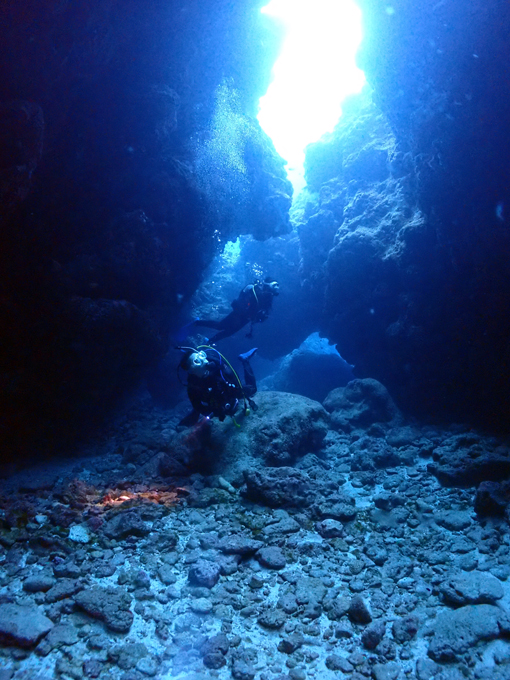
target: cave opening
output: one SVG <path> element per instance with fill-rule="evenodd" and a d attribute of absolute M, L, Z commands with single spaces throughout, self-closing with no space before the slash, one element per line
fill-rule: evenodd
<path fill-rule="evenodd" d="M 272 140 L 278 153 L 287 161 L 288 178 L 292 182 L 295 196 L 305 186 L 304 173 L 305 148 L 309 144 L 320 139 L 322 135 L 333 130 L 341 115 L 342 103 L 347 96 L 360 92 L 365 82 L 364 72 L 356 65 L 356 56 L 362 37 L 362 17 L 360 9 L 353 0 L 271 0 L 261 9 L 262 13 L 278 24 L 283 35 L 281 49 L 273 68 L 271 81 L 267 91 L 260 99 L 258 119 L 263 129 Z"/>

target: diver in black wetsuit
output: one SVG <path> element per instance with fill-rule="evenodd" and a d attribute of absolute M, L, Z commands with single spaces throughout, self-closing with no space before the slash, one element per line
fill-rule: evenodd
<path fill-rule="evenodd" d="M 244 386 L 230 365 L 219 352 L 213 348 L 207 348 L 207 351 L 189 348 L 178 366 L 188 372 L 187 393 L 194 410 L 181 421 L 179 425 L 192 425 L 197 422 L 200 416 L 216 417 L 222 422 L 226 416 L 235 416 L 241 401 L 244 401 L 244 411 L 247 412 L 247 402 L 255 412 L 258 406 L 250 399 L 257 391 L 256 380 L 252 369 L 248 360 L 257 352 L 256 348 L 238 356 L 244 367 Z"/>
<path fill-rule="evenodd" d="M 212 328 L 220 331 L 208 340 L 210 344 L 214 344 L 223 338 L 231 336 L 250 322 L 252 327 L 246 337 L 252 337 L 253 329 L 253 324 L 265 321 L 268 317 L 273 304 L 273 298 L 279 294 L 279 284 L 271 278 L 267 278 L 262 282 L 258 281 L 245 287 L 241 292 L 236 300 L 232 301 L 231 305 L 233 311 L 221 320 L 198 319 L 193 322 L 195 326 Z"/>

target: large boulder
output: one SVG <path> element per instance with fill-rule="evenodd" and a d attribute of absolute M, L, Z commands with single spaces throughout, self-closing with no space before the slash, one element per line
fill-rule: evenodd
<path fill-rule="evenodd" d="M 428 651 L 429 656 L 436 661 L 443 662 L 452 662 L 457 660 L 467 651 L 475 648 L 479 642 L 486 641 L 508 636 L 510 629 L 510 621 L 506 613 L 498 607 L 487 604 L 479 604 L 475 605 L 468 605 L 456 610 L 443 612 L 434 620 L 433 634 Z"/>
<path fill-rule="evenodd" d="M 385 387 L 376 380 L 369 378 L 365 379 L 356 379 L 350 382 L 344 387 L 335 389 L 324 399 L 324 407 L 331 415 L 332 427 L 347 432 L 360 428 L 366 428 L 375 423 L 380 423 L 393 427 L 399 424 L 402 420 L 401 414 Z"/>
<path fill-rule="evenodd" d="M 54 625 L 52 621 L 44 615 L 38 607 L 30 605 L 19 605 L 12 603 L 0 604 L 0 643 L 4 645 L 14 645 L 25 648 L 28 648 L 36 645 L 38 641 L 50 632 Z"/>
<path fill-rule="evenodd" d="M 215 420 L 203 422 L 194 428 L 178 433 L 169 446 L 169 452 L 161 465 L 162 472 L 172 470 L 172 461 L 177 459 L 181 465 L 181 469 L 190 472 L 200 469 L 219 473 L 228 478 L 238 477 L 244 468 L 290 465 L 304 454 L 320 450 L 329 425 L 329 416 L 321 404 L 300 395 L 278 392 L 259 392 L 253 399 L 257 406 L 257 410 L 250 409 L 249 415 L 241 416 L 234 420 L 229 418 L 222 423 Z"/>
<path fill-rule="evenodd" d="M 445 602 L 455 607 L 478 604 L 488 604 L 493 605 L 504 596 L 504 591 L 500 580 L 491 574 L 477 571 L 471 572 L 464 572 L 453 574 L 441 584 L 439 589 Z"/>
<path fill-rule="evenodd" d="M 433 462 L 428 465 L 428 469 L 444 486 L 461 487 L 475 486 L 485 481 L 491 481 L 496 482 L 506 478 L 510 473 L 510 449 L 506 446 L 501 444 L 494 438 L 485 438 L 475 433 L 452 435 L 433 450 Z"/>

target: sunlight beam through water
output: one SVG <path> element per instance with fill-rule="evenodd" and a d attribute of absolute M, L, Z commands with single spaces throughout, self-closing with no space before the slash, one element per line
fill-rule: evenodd
<path fill-rule="evenodd" d="M 271 138 L 278 152 L 288 162 L 287 171 L 296 193 L 304 186 L 303 169 L 305 146 L 319 139 L 324 133 L 332 131 L 341 114 L 341 105 L 346 96 L 359 92 L 365 82 L 364 73 L 356 66 L 355 55 L 362 39 L 361 12 L 353 0 L 271 0 L 261 11 L 282 23 L 285 31 L 281 52 L 273 68 L 272 81 L 265 95 L 261 98 L 258 119 L 262 127 Z"/>

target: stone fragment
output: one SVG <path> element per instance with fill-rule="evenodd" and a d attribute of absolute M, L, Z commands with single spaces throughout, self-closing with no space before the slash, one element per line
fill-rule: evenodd
<path fill-rule="evenodd" d="M 284 624 L 286 622 L 287 618 L 284 612 L 278 609 L 266 609 L 258 619 L 259 624 L 263 627 L 271 630 L 275 630 L 281 628 Z"/>
<path fill-rule="evenodd" d="M 73 596 L 83 588 L 83 586 L 80 582 L 73 579 L 61 578 L 53 585 L 51 589 L 46 592 L 46 603 L 53 603 Z"/>
<path fill-rule="evenodd" d="M 315 485 L 312 479 L 304 472 L 291 467 L 279 467 L 277 468 L 266 468 L 262 470 L 247 470 L 243 471 L 246 487 L 246 494 L 249 499 L 270 507 L 308 507 L 315 497 Z"/>
<path fill-rule="evenodd" d="M 327 611 L 328 618 L 332 620 L 338 620 L 344 616 L 348 613 L 351 605 L 351 602 L 347 596 L 343 596 L 336 597 L 328 608 Z"/>
<path fill-rule="evenodd" d="M 286 564 L 286 560 L 285 556 L 280 548 L 273 546 L 260 549 L 256 554 L 256 558 L 263 567 L 270 569 L 279 570 L 285 568 Z"/>
<path fill-rule="evenodd" d="M 150 589 L 151 581 L 149 575 L 143 569 L 139 569 L 134 572 L 132 580 L 133 585 L 137 588 L 141 588 Z"/>
<path fill-rule="evenodd" d="M 386 443 L 384 439 L 369 436 L 365 436 L 354 442 L 351 446 L 352 455 L 351 460 L 351 471 L 357 471 L 372 472 L 379 469 L 395 467 L 408 463 L 404 458 L 402 451 L 398 451 Z"/>
<path fill-rule="evenodd" d="M 263 542 L 244 536 L 235 534 L 235 535 L 228 536 L 220 540 L 218 544 L 218 549 L 222 551 L 225 554 L 237 554 L 242 556 L 246 556 L 254 553 L 265 545 Z"/>
<path fill-rule="evenodd" d="M 353 669 L 352 665 L 346 658 L 341 656 L 337 654 L 331 654 L 326 657 L 325 662 L 326 667 L 330 670 L 335 671 L 342 671 L 342 673 L 352 673 Z"/>
<path fill-rule="evenodd" d="M 119 645 L 111 647 L 108 651 L 108 659 L 115 664 L 121 669 L 126 671 L 134 668 L 140 660 L 148 655 L 147 647 L 142 643 L 126 643 L 128 644 Z"/>
<path fill-rule="evenodd" d="M 212 532 L 205 532 L 200 534 L 199 539 L 200 543 L 200 547 L 204 550 L 215 549 L 219 549 L 220 540 L 217 532 L 210 531 Z"/>
<path fill-rule="evenodd" d="M 492 640 L 498 638 L 508 629 L 510 624 L 504 612 L 496 606 L 485 604 L 478 605 L 468 605 L 457 610 L 440 613 L 434 623 L 434 634 L 429 646 L 428 653 L 431 658 L 439 662 L 452 662 L 456 660 L 467 651 L 475 647 L 477 643 L 483 640 Z"/>
<path fill-rule="evenodd" d="M 386 435 L 386 439 L 389 444 L 397 448 L 404 446 L 409 446 L 417 440 L 419 440 L 421 435 L 419 430 L 411 426 L 403 426 L 390 429 Z"/>
<path fill-rule="evenodd" d="M 79 639 L 78 634 L 78 629 L 70 623 L 62 623 L 57 625 L 51 630 L 46 638 L 47 641 L 51 644 L 52 648 L 60 647 L 63 645 L 72 645 L 77 643 Z"/>
<path fill-rule="evenodd" d="M 197 598 L 196 600 L 192 600 L 190 604 L 190 610 L 198 614 L 207 614 L 211 612 L 213 608 L 213 605 L 211 600 L 207 598 Z"/>
<path fill-rule="evenodd" d="M 334 633 L 336 639 L 349 639 L 353 637 L 354 633 L 354 628 L 349 620 L 345 620 L 335 625 Z"/>
<path fill-rule="evenodd" d="M 257 672 L 254 665 L 257 663 L 257 653 L 255 649 L 251 648 L 240 648 L 237 649 L 233 658 L 232 667 L 232 675 L 235 680 L 253 680 Z"/>
<path fill-rule="evenodd" d="M 291 654 L 304 644 L 304 637 L 300 632 L 295 632 L 285 637 L 279 642 L 278 646 L 278 650 L 283 653 L 287 654 Z"/>
<path fill-rule="evenodd" d="M 330 518 L 342 522 L 349 522 L 354 520 L 357 514 L 357 510 L 355 508 L 354 503 L 338 502 L 337 503 L 323 504 L 320 507 L 320 513 L 322 518 L 326 519 Z"/>
<path fill-rule="evenodd" d="M 298 535 L 288 539 L 286 547 L 291 550 L 294 550 L 302 556 L 315 556 L 322 555 L 324 551 L 324 539 L 317 534 L 307 533 L 304 536 Z M 335 541 L 340 541 L 343 539 L 332 539 Z"/>
<path fill-rule="evenodd" d="M 138 661 L 136 665 L 136 669 L 141 672 L 144 676 L 151 677 L 155 677 L 158 671 L 158 664 L 157 660 L 153 657 L 143 657 Z"/>
<path fill-rule="evenodd" d="M 416 663 L 416 674 L 417 680 L 433 680 L 436 675 L 441 667 L 437 664 L 431 659 L 423 658 L 419 658 Z"/>
<path fill-rule="evenodd" d="M 391 662 L 386 664 L 376 664 L 374 665 L 372 673 L 374 680 L 397 680 L 400 674 L 401 668 L 399 664 L 395 662 Z"/>
<path fill-rule="evenodd" d="M 88 530 L 86 526 L 82 524 L 71 526 L 69 530 L 69 539 L 74 542 L 82 544 L 87 544 L 90 540 L 90 535 Z"/>
<path fill-rule="evenodd" d="M 43 592 L 49 591 L 52 586 L 55 585 L 56 581 L 52 574 L 44 571 L 40 571 L 27 577 L 23 583 L 23 590 L 30 593 Z"/>
<path fill-rule="evenodd" d="M 218 557 L 217 561 L 220 568 L 221 575 L 231 575 L 237 572 L 240 563 L 243 558 L 239 555 L 223 555 Z"/>
<path fill-rule="evenodd" d="M 82 573 L 81 569 L 74 561 L 70 560 L 64 562 L 55 564 L 53 568 L 54 575 L 58 578 L 63 578 L 76 579 L 80 577 Z"/>
<path fill-rule="evenodd" d="M 374 503 L 377 508 L 387 511 L 389 511 L 397 507 L 404 505 L 406 500 L 405 497 L 400 494 L 386 492 L 382 492 L 374 496 Z"/>
<path fill-rule="evenodd" d="M 203 656 L 203 663 L 207 668 L 218 669 L 225 665 L 226 661 L 225 657 L 230 646 L 229 641 L 225 634 L 220 633 L 206 640 L 200 649 Z"/>
<path fill-rule="evenodd" d="M 107 649 L 110 645 L 110 638 L 106 634 L 102 633 L 100 634 L 95 634 L 90 637 L 87 644 L 90 649 L 95 650 L 102 650 Z"/>
<path fill-rule="evenodd" d="M 388 558 L 388 552 L 385 546 L 381 544 L 375 543 L 370 543 L 364 546 L 364 551 L 367 557 L 373 561 L 377 566 L 383 566 Z"/>
<path fill-rule="evenodd" d="M 295 595 L 291 593 L 285 593 L 279 598 L 278 603 L 278 607 L 282 609 L 286 614 L 292 614 L 297 611 L 298 607 Z"/>
<path fill-rule="evenodd" d="M 217 563 L 204 560 L 199 560 L 189 568 L 188 579 L 191 585 L 202 586 L 210 589 L 217 583 L 220 577 L 220 567 Z"/>
<path fill-rule="evenodd" d="M 9 604 L 0 604 L 0 643 L 8 645 L 15 645 L 20 647 L 27 648 L 34 646 L 38 643 L 40 639 L 47 635 L 54 626 L 53 622 L 43 614 L 38 607 L 29 605 L 20 605 L 8 603 Z"/>
<path fill-rule="evenodd" d="M 461 531 L 470 526 L 472 521 L 469 512 L 463 511 L 453 511 L 451 510 L 438 513 L 434 518 L 437 524 L 451 531 Z"/>
<path fill-rule="evenodd" d="M 471 552 L 461 556 L 456 565 L 462 570 L 468 572 L 475 570 L 478 566 L 479 562 L 475 552 Z"/>
<path fill-rule="evenodd" d="M 422 559 L 428 564 L 431 565 L 444 565 L 449 563 L 451 557 L 449 553 L 445 551 L 439 550 L 424 550 Z"/>
<path fill-rule="evenodd" d="M 149 534 L 151 529 L 141 518 L 137 512 L 133 511 L 121 511 L 104 525 L 103 530 L 105 535 L 109 538 L 117 540 L 122 540 L 129 536 L 143 537 Z"/>
<path fill-rule="evenodd" d="M 468 539 L 464 536 L 458 536 L 460 537 L 455 537 L 451 544 L 451 552 L 462 554 L 468 553 L 473 550 L 476 546 L 474 542 Z"/>
<path fill-rule="evenodd" d="M 261 588 L 265 585 L 266 581 L 266 580 L 262 574 L 261 574 L 256 573 L 252 575 L 248 584 L 251 589 L 256 590 L 260 589 Z"/>
<path fill-rule="evenodd" d="M 117 568 L 113 561 L 113 560 L 106 561 L 102 560 L 98 560 L 97 562 L 91 565 L 91 573 L 97 578 L 107 578 L 113 575 Z"/>
<path fill-rule="evenodd" d="M 174 573 L 174 568 L 170 565 L 166 564 L 162 564 L 158 569 L 158 575 L 163 584 L 168 585 L 172 585 L 177 581 L 176 577 Z"/>
<path fill-rule="evenodd" d="M 73 680 L 77 680 L 81 679 L 82 669 L 80 666 L 78 661 L 68 660 L 63 656 L 57 658 L 55 666 L 55 673 L 53 677 L 62 678 L 70 678 Z M 46 680 L 46 676 L 36 676 L 31 678 L 31 680 Z"/>
<path fill-rule="evenodd" d="M 165 531 L 161 533 L 158 533 L 155 540 L 158 548 L 161 552 L 169 552 L 173 550 L 176 546 L 178 542 L 178 537 L 176 533 L 172 531 Z"/>
<path fill-rule="evenodd" d="M 362 572 L 365 567 L 365 565 L 363 561 L 355 558 L 348 561 L 347 565 L 348 565 L 349 572 L 353 575 L 358 575 Z"/>
<path fill-rule="evenodd" d="M 500 581 L 489 573 L 476 571 L 458 573 L 447 579 L 440 587 L 440 591 L 443 597 L 446 602 L 455 606 L 463 606 L 469 604 L 493 604 L 504 596 L 504 592 L 503 587 Z"/>
<path fill-rule="evenodd" d="M 296 589 L 295 594 L 297 603 L 301 605 L 316 601 L 317 602 L 322 602 L 326 594 L 327 589 L 321 579 L 314 577 L 307 577 L 303 576 L 298 579 L 296 583 Z"/>
<path fill-rule="evenodd" d="M 35 652 L 41 656 L 45 656 L 55 649 L 58 649 L 64 646 L 70 646 L 76 644 L 79 640 L 77 628 L 69 623 L 60 623 L 55 626 L 39 644 Z"/>
<path fill-rule="evenodd" d="M 372 621 L 372 617 L 370 613 L 366 604 L 360 594 L 352 597 L 349 606 L 348 613 L 350 620 L 354 623 L 367 624 Z"/>
<path fill-rule="evenodd" d="M 316 523 L 315 527 L 320 536 L 325 539 L 341 537 L 344 535 L 344 529 L 343 524 L 339 521 L 335 519 L 325 519 L 321 521 Z"/>
<path fill-rule="evenodd" d="M 410 614 L 409 616 L 395 620 L 392 629 L 394 639 L 401 644 L 409 641 L 415 637 L 419 627 L 419 621 L 417 617 Z"/>
<path fill-rule="evenodd" d="M 75 603 L 90 616 L 104 621 L 107 627 L 114 632 L 128 632 L 133 622 L 133 615 L 130 609 L 132 598 L 124 589 L 111 587 L 107 588 L 96 586 L 79 592 L 75 597 Z"/>
<path fill-rule="evenodd" d="M 363 632 L 361 637 L 362 643 L 365 648 L 369 650 L 374 650 L 381 641 L 383 639 L 386 629 L 385 623 L 382 621 L 376 621 L 368 626 Z"/>
<path fill-rule="evenodd" d="M 294 533 L 298 532 L 301 528 L 298 522 L 291 517 L 288 517 L 278 522 L 265 526 L 262 532 L 264 536 L 269 537 L 277 535 L 282 535 Z"/>
<path fill-rule="evenodd" d="M 92 678 L 98 678 L 103 670 L 104 665 L 105 664 L 95 659 L 88 659 L 83 662 L 82 670 L 85 677 Z"/>
<path fill-rule="evenodd" d="M 204 655 L 203 660 L 204 665 L 208 668 L 216 670 L 226 665 L 226 661 L 225 657 L 221 652 L 217 651 L 213 651 Z"/>
<path fill-rule="evenodd" d="M 322 607 L 321 603 L 314 600 L 312 600 L 304 607 L 302 615 L 304 619 L 314 620 L 320 618 L 322 611 Z"/>

